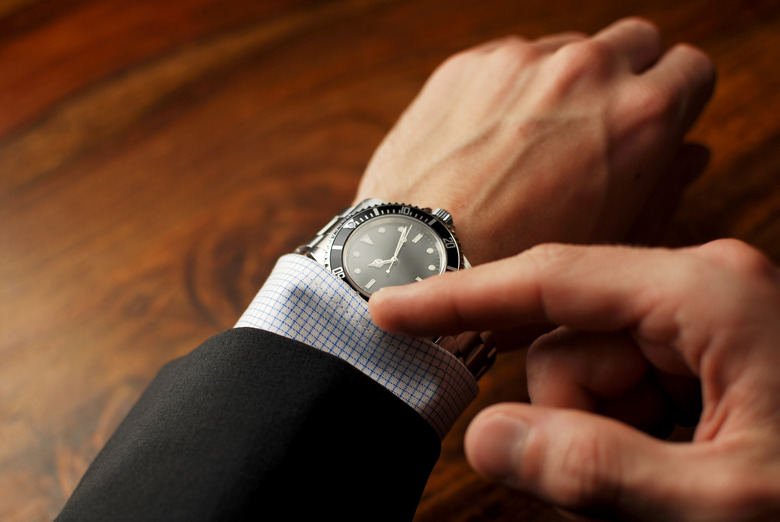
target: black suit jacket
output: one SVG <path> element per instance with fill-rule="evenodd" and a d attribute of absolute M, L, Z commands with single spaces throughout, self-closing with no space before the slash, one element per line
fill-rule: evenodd
<path fill-rule="evenodd" d="M 164 367 L 95 459 L 57 520 L 62 521 L 126 521 L 301 520 L 411 520 L 428 477 L 440 451 L 440 441 L 434 430 L 417 413 L 390 392 L 342 360 L 295 341 L 252 328 L 238 328 L 213 337 L 190 354 Z"/>

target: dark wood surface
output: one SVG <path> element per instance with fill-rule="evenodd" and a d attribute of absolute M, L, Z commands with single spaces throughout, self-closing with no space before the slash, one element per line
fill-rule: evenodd
<path fill-rule="evenodd" d="M 160 366 L 234 323 L 281 253 L 289 252 L 349 201 L 371 152 L 434 67 L 452 52 L 494 37 L 515 33 L 531 37 L 569 29 L 592 32 L 620 17 L 634 13 L 655 20 L 669 42 L 687 40 L 703 48 L 715 59 L 720 77 L 717 94 L 693 136 L 714 150 L 712 165 L 687 193 L 669 240 L 684 245 L 727 235 L 748 240 L 780 263 L 780 117 L 780 65 L 780 1 L 624 0 L 397 0 L 311 1 L 293 0 L 0 0 L 0 520 L 40 522 L 54 517 L 96 453 Z M 483 481 L 469 469 L 462 454 L 462 435 L 469 418 L 489 402 L 525 399 L 522 353 L 505 356 L 482 382 L 482 393 L 448 437 L 418 512 L 417 520 L 562 520 L 551 508 Z"/>

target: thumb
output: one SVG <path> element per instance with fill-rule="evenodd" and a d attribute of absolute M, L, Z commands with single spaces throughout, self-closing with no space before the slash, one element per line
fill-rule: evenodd
<path fill-rule="evenodd" d="M 666 516 L 676 511 L 675 489 L 679 489 L 681 477 L 676 471 L 683 467 L 678 450 L 671 445 L 650 437 L 628 426 L 613 420 L 580 411 L 538 407 L 525 404 L 503 404 L 484 410 L 473 420 L 466 433 L 465 450 L 470 464 L 479 473 L 542 499 L 564 509 L 588 516 L 622 516 L 637 520 L 671 520 Z"/>

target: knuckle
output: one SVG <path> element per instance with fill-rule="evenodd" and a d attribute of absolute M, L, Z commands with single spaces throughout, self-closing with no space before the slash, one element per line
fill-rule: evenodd
<path fill-rule="evenodd" d="M 517 256 L 526 256 L 533 260 L 537 268 L 541 270 L 550 267 L 555 267 L 562 264 L 565 265 L 578 257 L 577 251 L 584 247 L 580 247 L 559 243 L 542 243 L 534 246 Z"/>
<path fill-rule="evenodd" d="M 572 40 L 572 42 L 585 40 L 590 37 L 587 33 L 580 31 L 573 30 L 569 31 L 565 31 L 557 34 L 556 36 L 563 38 L 567 38 Z"/>
<path fill-rule="evenodd" d="M 645 18 L 638 16 L 631 16 L 623 19 L 621 22 L 629 31 L 641 31 L 649 33 L 654 33 L 660 37 L 660 32 L 656 24 Z"/>
<path fill-rule="evenodd" d="M 562 71 L 569 71 L 569 77 L 579 77 L 585 74 L 605 74 L 611 71 L 614 60 L 614 55 L 610 46 L 605 42 L 592 39 L 576 42 L 563 47 L 556 52 L 556 56 Z"/>
<path fill-rule="evenodd" d="M 491 42 L 488 50 L 481 48 L 473 48 L 456 53 L 447 58 L 438 68 L 439 72 L 446 72 L 450 74 L 465 73 L 472 75 L 477 71 L 485 75 L 490 75 L 496 71 L 514 71 L 526 65 L 540 56 L 540 52 L 522 37 L 515 35 L 510 35 Z"/>
<path fill-rule="evenodd" d="M 458 70 L 468 66 L 478 55 L 472 50 L 465 50 L 453 54 L 444 60 L 438 67 L 436 72 L 440 74 L 446 71 Z"/>
<path fill-rule="evenodd" d="M 713 81 L 716 74 L 716 69 L 713 60 L 702 50 L 688 43 L 677 43 L 670 52 L 674 52 L 679 53 L 685 56 L 685 60 L 688 66 L 696 70 L 701 74 L 711 77 Z"/>
<path fill-rule="evenodd" d="M 734 239 L 719 239 L 701 247 L 712 253 L 722 262 L 726 263 L 729 268 L 742 275 L 753 278 L 754 277 L 762 278 L 768 275 L 774 275 L 775 270 L 770 260 L 761 252 L 757 249 L 740 240 Z"/>
<path fill-rule="evenodd" d="M 520 37 L 512 35 L 504 38 L 501 43 L 490 55 L 498 62 L 500 66 L 514 68 L 512 67 L 522 66 L 538 58 L 540 54 L 536 48 Z"/>
<path fill-rule="evenodd" d="M 519 46 L 527 46 L 527 41 L 523 38 L 517 35 L 507 35 L 499 42 L 503 45 L 508 47 Z"/>
<path fill-rule="evenodd" d="M 662 80 L 657 79 L 645 81 L 641 80 L 633 83 L 637 87 L 631 90 L 630 102 L 632 111 L 636 113 L 641 123 L 659 123 L 665 127 L 678 122 L 692 109 L 688 106 L 692 100 L 710 96 L 715 83 L 716 75 L 714 65 L 708 56 L 698 49 L 687 44 L 678 44 L 668 55 L 677 54 L 679 61 L 686 64 L 685 68 L 670 73 Z M 681 54 L 686 56 L 679 60 Z"/>

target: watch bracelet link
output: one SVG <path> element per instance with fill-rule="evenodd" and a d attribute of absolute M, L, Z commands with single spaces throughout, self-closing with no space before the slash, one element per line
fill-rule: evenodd
<path fill-rule="evenodd" d="M 479 332 L 471 331 L 452 336 L 446 336 L 435 339 L 435 343 L 452 354 L 462 362 L 473 376 L 477 380 L 488 370 L 495 360 L 497 353 L 497 349 L 492 332 L 488 331 Z"/>
<path fill-rule="evenodd" d="M 330 235 L 334 235 L 340 226 L 347 217 L 366 208 L 384 203 L 384 201 L 377 199 L 367 199 L 357 204 L 346 208 L 334 217 L 310 240 L 306 243 L 296 248 L 295 253 L 309 257 L 324 266 L 328 265 L 326 257 L 327 253 L 324 247 L 323 240 Z"/>

